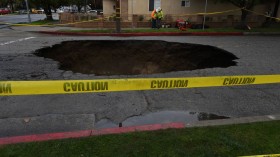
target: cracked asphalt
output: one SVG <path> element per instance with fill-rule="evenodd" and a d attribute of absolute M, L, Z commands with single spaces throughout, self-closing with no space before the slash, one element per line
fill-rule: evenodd
<path fill-rule="evenodd" d="M 81 79 L 126 78 L 167 77 L 184 77 L 238 75 L 245 75 L 280 74 L 280 36 L 216 36 L 212 37 L 206 36 L 158 37 L 110 37 L 56 36 L 39 34 L 29 31 L 33 29 L 31 28 L 27 31 L 19 27 L 7 28 L 0 29 L 0 81 L 33 80 L 74 80 Z M 67 131 L 72 131 L 98 128 L 97 123 L 107 121 L 117 124 L 123 122 L 129 118 L 154 112 L 163 111 L 182 111 L 210 113 L 223 116 L 232 117 L 242 117 L 267 115 L 280 113 L 280 84 L 269 84 L 265 85 L 257 85 L 233 87 L 220 87 L 151 91 L 140 91 L 82 94 L 54 95 L 18 96 L 0 96 L 0 127 L 0 137 Z M 232 53 L 238 57 L 237 66 L 225 68 L 213 68 L 189 71 L 184 71 L 145 75 L 96 76 L 60 70 L 59 63 L 53 60 L 35 56 L 34 51 L 43 47 L 49 46 L 70 40 L 160 40 L 184 43 L 191 43 L 215 46 L 226 50 Z M 31 37 L 35 38 L 27 39 Z"/>

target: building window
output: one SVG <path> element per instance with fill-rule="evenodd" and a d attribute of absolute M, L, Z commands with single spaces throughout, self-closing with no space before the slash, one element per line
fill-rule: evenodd
<path fill-rule="evenodd" d="M 186 7 L 190 7 L 190 0 L 182 0 L 181 2 L 181 6 Z"/>
<path fill-rule="evenodd" d="M 154 0 L 149 0 L 149 11 L 153 11 L 154 9 Z"/>
<path fill-rule="evenodd" d="M 159 7 L 161 7 L 161 0 L 149 0 L 149 11 L 153 11 L 155 9 Z"/>

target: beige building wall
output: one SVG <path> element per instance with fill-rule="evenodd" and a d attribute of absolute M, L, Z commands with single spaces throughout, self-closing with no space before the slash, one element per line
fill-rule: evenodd
<path fill-rule="evenodd" d="M 103 0 L 103 14 L 106 15 L 110 15 L 114 13 L 115 13 L 115 8 L 114 10 L 115 2 L 114 0 Z"/>
<path fill-rule="evenodd" d="M 130 15 L 133 14 L 149 14 L 152 12 L 149 12 L 149 0 L 129 0 L 128 5 L 129 6 L 128 9 L 129 7 L 128 11 Z"/>
<path fill-rule="evenodd" d="M 180 5 L 182 0 L 160 0 L 161 2 L 161 7 L 163 10 L 164 14 L 181 15 L 187 14 L 204 13 L 205 0 L 190 0 L 190 7 L 185 7 Z M 128 8 L 122 8 L 121 12 L 127 12 L 129 16 L 130 15 L 136 14 L 141 15 L 147 15 L 151 14 L 151 11 L 149 11 L 149 0 L 128 0 L 127 4 Z M 236 9 L 239 9 L 230 3 L 215 3 L 215 0 L 208 0 L 207 11 L 208 12 L 218 12 Z M 103 11 L 105 15 L 116 13 L 113 7 L 115 4 L 115 0 L 103 0 Z M 257 13 L 265 14 L 269 7 L 269 5 L 259 5 L 255 6 L 254 11 L 259 12 Z M 241 11 L 236 11 L 232 12 L 228 12 L 223 14 L 224 15 L 241 15 Z M 218 14 L 216 15 L 220 15 L 222 14 Z M 280 14 L 279 12 L 278 15 Z"/>

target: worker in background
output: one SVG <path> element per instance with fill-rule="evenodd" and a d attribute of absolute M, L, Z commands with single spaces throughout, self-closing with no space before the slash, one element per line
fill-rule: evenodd
<path fill-rule="evenodd" d="M 156 28 L 156 9 L 154 9 L 151 14 L 152 26 L 152 28 Z"/>
<path fill-rule="evenodd" d="M 163 12 L 161 8 L 159 6 L 156 10 L 156 15 L 155 13 L 156 19 L 156 25 L 158 29 L 161 27 L 161 21 L 163 18 Z"/>

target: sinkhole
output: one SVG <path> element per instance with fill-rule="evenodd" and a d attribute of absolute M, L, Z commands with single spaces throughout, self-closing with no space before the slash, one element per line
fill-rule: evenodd
<path fill-rule="evenodd" d="M 182 71 L 220 67 L 225 68 L 231 66 L 235 66 L 237 57 L 231 53 L 222 49 L 213 46 L 194 44 L 170 42 L 154 40 L 86 40 L 84 41 L 64 41 L 62 43 L 36 50 L 35 54 L 41 57 L 50 58 L 59 62 L 60 64 L 60 69 L 65 70 L 69 70 L 77 73 L 101 75 L 130 75 L 147 74 L 162 73 L 178 71 Z"/>

